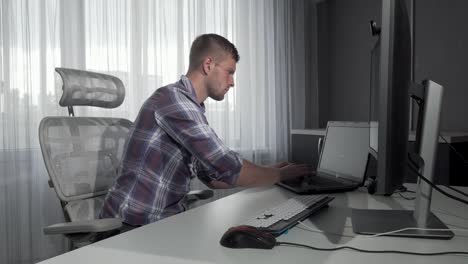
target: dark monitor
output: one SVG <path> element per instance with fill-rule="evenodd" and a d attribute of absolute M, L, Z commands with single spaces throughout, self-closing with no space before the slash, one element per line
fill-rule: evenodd
<path fill-rule="evenodd" d="M 408 166 L 408 153 L 409 107 L 411 79 L 411 34 L 409 17 L 405 0 L 382 0 L 382 15 L 381 28 L 371 31 L 380 35 L 372 54 L 372 65 L 374 72 L 371 82 L 372 86 L 371 102 L 370 147 L 377 158 L 377 175 L 374 183 L 375 193 L 387 195 L 391 194 L 403 184 Z M 383 234 L 424 238 L 450 239 L 454 235 L 447 228 L 435 215 L 430 212 L 430 188 L 419 183 L 415 210 L 393 210 L 352 209 L 352 222 L 354 232 L 362 234 Z M 433 167 L 439 127 L 440 110 L 443 87 L 429 81 L 424 84 L 426 91 L 424 97 L 427 103 L 420 111 L 424 112 L 421 130 L 423 143 L 417 154 L 423 159 L 426 167 L 424 174 L 432 177 Z"/>
<path fill-rule="evenodd" d="M 408 12 L 404 0 L 382 2 L 382 20 L 379 38 L 372 52 L 371 101 L 371 121 L 370 146 L 377 158 L 377 176 L 372 187 L 376 194 L 391 194 L 402 185 L 405 179 L 407 162 L 409 119 L 409 91 L 411 80 L 411 32 Z"/>

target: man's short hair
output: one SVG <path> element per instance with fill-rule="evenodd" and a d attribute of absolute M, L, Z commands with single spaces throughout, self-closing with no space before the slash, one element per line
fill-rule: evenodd
<path fill-rule="evenodd" d="M 193 69 L 199 66 L 202 62 L 203 58 L 209 54 L 213 54 L 216 60 L 224 59 L 224 55 L 230 55 L 237 63 L 240 58 L 236 47 L 230 41 L 223 37 L 219 35 L 215 34 L 204 34 L 197 37 L 193 42 L 190 50 L 189 61 L 189 69 Z"/>

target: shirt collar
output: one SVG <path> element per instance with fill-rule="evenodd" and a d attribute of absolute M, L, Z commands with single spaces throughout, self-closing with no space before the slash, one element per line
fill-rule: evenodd
<path fill-rule="evenodd" d="M 193 87 L 192 83 L 189 78 L 188 79 L 185 75 L 181 75 L 181 77 L 180 81 L 182 85 L 184 90 L 188 92 L 188 96 L 200 107 L 203 113 L 205 113 L 205 106 L 203 102 L 200 104 L 198 101 L 195 90 Z"/>

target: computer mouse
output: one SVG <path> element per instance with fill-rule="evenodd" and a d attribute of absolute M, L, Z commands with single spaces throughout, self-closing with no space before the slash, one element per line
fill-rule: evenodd
<path fill-rule="evenodd" d="M 272 249 L 276 244 L 276 238 L 271 234 L 267 232 L 259 230 L 252 226 L 244 225 L 232 227 L 227 230 L 223 235 L 220 241 L 220 244 L 226 247 L 231 248 L 249 248 L 268 249 Z"/>

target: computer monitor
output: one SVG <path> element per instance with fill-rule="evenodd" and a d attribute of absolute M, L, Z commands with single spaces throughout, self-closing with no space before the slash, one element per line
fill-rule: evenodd
<path fill-rule="evenodd" d="M 403 185 L 408 167 L 408 153 L 409 107 L 411 80 L 411 33 L 409 16 L 405 0 L 382 0 L 382 20 L 380 29 L 373 28 L 372 32 L 380 35 L 372 54 L 372 65 L 374 73 L 371 77 L 372 92 L 371 100 L 370 145 L 371 151 L 377 158 L 377 176 L 374 182 L 375 194 L 389 195 Z M 393 210 L 353 209 L 352 220 L 354 232 L 364 234 L 378 234 L 405 229 L 399 232 L 388 234 L 395 236 L 405 236 L 423 238 L 433 238 L 448 239 L 454 236 L 451 231 L 439 231 L 447 228 L 437 217 L 430 212 L 430 187 L 420 184 L 416 206 L 416 210 Z M 435 152 L 438 136 L 442 87 L 432 82 L 424 82 L 428 90 L 423 97 L 432 102 L 425 104 L 425 108 L 420 110 L 424 119 L 422 128 L 423 141 L 418 153 L 424 160 L 426 167 L 424 173 L 432 176 Z"/>
<path fill-rule="evenodd" d="M 370 147 L 377 155 L 377 177 L 373 186 L 376 194 L 391 194 L 403 184 L 405 178 L 407 165 L 409 112 L 409 91 L 411 80 L 411 35 L 408 12 L 404 0 L 391 1 L 383 0 L 382 5 L 382 19 L 380 35 L 372 54 L 372 60 L 371 101 L 371 120 Z"/>

